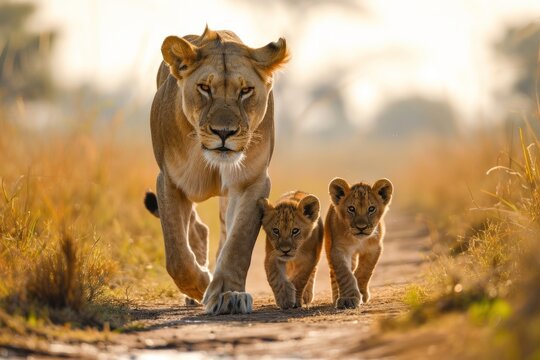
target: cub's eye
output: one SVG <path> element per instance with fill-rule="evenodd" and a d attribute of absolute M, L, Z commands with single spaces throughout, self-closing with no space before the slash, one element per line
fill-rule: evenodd
<path fill-rule="evenodd" d="M 273 228 L 272 231 L 275 235 L 279 235 L 279 229 L 275 228 Z"/>
<path fill-rule="evenodd" d="M 292 235 L 296 235 L 301 231 L 297 228 L 293 228 L 292 231 Z"/>
<path fill-rule="evenodd" d="M 210 94 L 211 91 L 210 86 L 209 86 L 205 84 L 198 84 L 197 86 L 199 90 L 205 93 Z"/>
<path fill-rule="evenodd" d="M 254 89 L 253 87 L 245 87 L 241 89 L 240 94 L 243 97 L 248 95 L 252 93 Z"/>
<path fill-rule="evenodd" d="M 348 210 L 349 213 L 354 214 L 355 212 L 355 207 L 353 206 L 349 206 L 347 210 Z"/>
<path fill-rule="evenodd" d="M 370 214 L 375 212 L 376 208 L 375 206 L 370 206 L 368 209 L 368 211 Z"/>

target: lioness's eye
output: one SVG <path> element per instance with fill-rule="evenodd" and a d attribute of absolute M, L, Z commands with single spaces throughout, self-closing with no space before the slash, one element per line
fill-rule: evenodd
<path fill-rule="evenodd" d="M 368 212 L 371 213 L 375 212 L 376 208 L 375 206 L 371 206 L 368 208 Z"/>
<path fill-rule="evenodd" d="M 255 88 L 251 87 L 245 87 L 241 89 L 240 94 L 243 96 L 250 94 L 253 90 Z"/>
<path fill-rule="evenodd" d="M 273 228 L 272 231 L 275 235 L 279 235 L 279 229 L 275 228 Z"/>
<path fill-rule="evenodd" d="M 300 230 L 297 228 L 293 228 L 292 230 L 292 234 L 295 235 L 297 235 L 298 234 Z"/>
<path fill-rule="evenodd" d="M 356 213 L 355 212 L 355 207 L 353 206 L 349 206 L 348 208 L 348 212 L 352 214 Z"/>
<path fill-rule="evenodd" d="M 209 86 L 205 84 L 199 84 L 197 85 L 200 90 L 206 93 L 210 93 L 211 90 Z"/>

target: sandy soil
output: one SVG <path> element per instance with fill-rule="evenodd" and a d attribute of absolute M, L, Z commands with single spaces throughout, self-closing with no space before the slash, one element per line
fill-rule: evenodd
<path fill-rule="evenodd" d="M 87 345 L 52 344 L 50 355 L 69 357 L 147 359 L 185 357 L 193 359 L 215 357 L 286 358 L 370 358 L 393 357 L 403 349 L 399 338 L 389 338 L 382 334 L 378 326 L 380 319 L 396 316 L 407 309 L 401 300 L 408 283 L 419 280 L 422 267 L 426 265 L 425 255 L 429 245 L 427 230 L 412 217 L 391 213 L 388 217 L 384 253 L 372 280 L 370 302 L 354 310 L 336 310 L 331 305 L 330 286 L 326 259 L 324 253 L 319 267 L 314 304 L 308 308 L 281 311 L 276 307 L 265 277 L 262 262 L 264 254 L 263 241 L 256 246 L 246 288 L 254 295 L 254 313 L 247 315 L 210 316 L 202 314 L 202 307 L 190 307 L 168 302 L 139 305 L 133 310 L 133 331 L 112 337 L 109 344 Z"/>

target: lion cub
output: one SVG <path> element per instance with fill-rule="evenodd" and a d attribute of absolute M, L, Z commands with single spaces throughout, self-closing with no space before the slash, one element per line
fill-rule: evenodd
<path fill-rule="evenodd" d="M 332 290 L 333 302 L 337 308 L 355 308 L 362 302 L 367 303 L 370 297 L 369 282 L 382 251 L 385 228 L 383 218 L 387 210 L 392 197 L 393 185 L 388 179 L 377 180 L 372 186 L 362 183 L 358 183 L 351 186 L 344 180 L 336 177 L 329 185 L 329 191 L 332 203 L 329 208 L 325 223 L 325 248 L 330 271 Z"/>
<path fill-rule="evenodd" d="M 323 223 L 319 216 L 320 204 L 317 197 L 300 191 L 285 193 L 273 207 L 265 198 L 260 199 L 259 203 L 263 211 L 262 226 L 267 235 L 266 244 L 265 270 L 277 304 L 282 309 L 300 307 L 304 304 L 309 304 L 313 298 L 314 280 L 323 242 Z"/>

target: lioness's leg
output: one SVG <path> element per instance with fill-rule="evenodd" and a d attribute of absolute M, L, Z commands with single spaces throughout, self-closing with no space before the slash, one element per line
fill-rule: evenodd
<path fill-rule="evenodd" d="M 339 296 L 336 302 L 336 307 L 341 308 L 354 308 L 358 306 L 360 302 L 360 293 L 358 288 L 357 281 L 351 270 L 352 260 L 350 255 L 338 248 L 333 248 L 330 255 L 331 266 L 334 270 L 339 289 Z"/>
<path fill-rule="evenodd" d="M 200 301 L 207 286 L 212 276 L 205 267 L 198 264 L 195 255 L 188 245 L 189 221 L 192 211 L 192 204 L 185 196 L 175 185 L 171 183 L 167 176 L 160 173 L 157 180 L 158 203 L 161 223 L 164 237 L 166 256 L 166 267 L 168 272 L 181 292 L 194 299 Z"/>
<path fill-rule="evenodd" d="M 220 222 L 220 234 L 218 250 L 216 255 L 216 259 L 219 258 L 219 255 L 224 244 L 226 240 L 227 233 L 226 220 L 227 213 L 228 199 L 226 196 L 221 196 L 219 200 L 219 207 L 220 214 L 219 212 Z"/>
<path fill-rule="evenodd" d="M 190 219 L 189 230 L 189 244 L 192 250 L 195 255 L 197 263 L 204 267 L 208 267 L 208 238 L 209 234 L 208 227 L 204 223 L 203 224 L 196 211 L 195 208 L 193 208 Z"/>
<path fill-rule="evenodd" d="M 270 188 L 270 179 L 265 175 L 246 188 L 230 189 L 228 194 L 229 200 L 227 212 L 227 239 L 221 250 L 217 263 L 213 279 L 205 293 L 203 302 L 207 313 L 218 314 L 235 313 L 249 313 L 252 309 L 252 296 L 244 291 L 247 273 L 250 265 L 252 252 L 261 224 L 262 211 L 257 204 L 258 199 L 268 196 Z"/>
<path fill-rule="evenodd" d="M 359 263 L 357 268 L 355 272 L 355 276 L 357 280 L 359 289 L 362 295 L 362 299 L 363 303 L 367 303 L 370 299 L 369 284 L 371 278 L 375 267 L 382 251 L 382 247 L 377 247 L 377 249 L 373 251 L 365 253 L 361 253 L 359 257 Z"/>
<path fill-rule="evenodd" d="M 267 238 L 266 243 L 267 251 L 264 264 L 268 281 L 272 289 L 276 303 L 281 309 L 289 309 L 297 306 L 296 296 L 297 298 L 297 292 L 295 287 L 287 277 L 286 272 L 286 265 L 283 261 L 279 261 L 277 257 L 270 252 L 272 248 Z"/>

